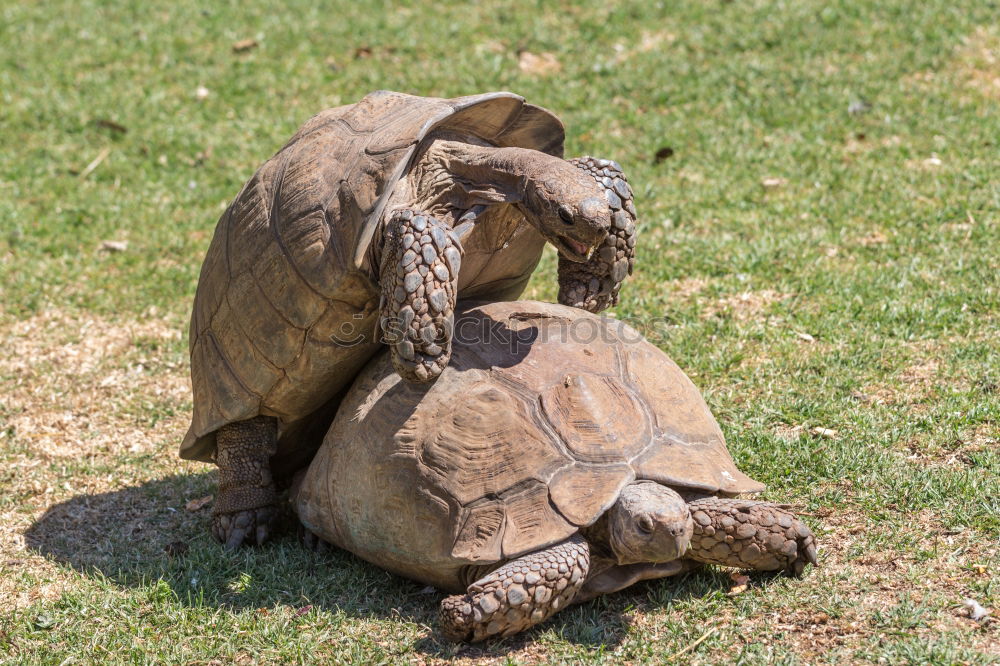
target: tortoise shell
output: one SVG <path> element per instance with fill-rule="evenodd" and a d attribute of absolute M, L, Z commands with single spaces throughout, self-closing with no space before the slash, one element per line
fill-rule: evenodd
<path fill-rule="evenodd" d="M 221 217 L 201 270 L 190 328 L 190 345 L 194 409 L 191 426 L 180 449 L 183 458 L 211 461 L 215 450 L 215 431 L 223 425 L 261 415 L 278 417 L 280 442 L 271 468 L 280 471 L 282 459 L 307 461 L 319 440 L 307 452 L 308 426 L 320 423 L 320 438 L 339 402 L 339 394 L 376 350 L 379 292 L 364 258 L 388 201 L 425 137 L 438 130 L 474 136 L 498 146 L 518 146 L 561 156 L 565 131 L 557 118 L 514 94 L 499 92 L 447 100 L 382 91 L 370 94 L 356 104 L 327 110 L 308 121 L 277 154 L 260 167 Z M 517 298 L 541 256 L 544 240 L 522 219 L 508 220 L 504 229 L 477 228 L 465 242 L 466 254 L 458 286 L 464 295 L 485 298 Z"/>
<path fill-rule="evenodd" d="M 622 487 L 640 478 L 675 487 L 725 495 L 759 492 L 764 486 L 739 472 L 729 454 L 721 431 L 695 386 L 666 355 L 625 324 L 564 306 L 531 302 L 496 302 L 468 307 L 457 320 L 452 362 L 433 385 L 407 385 L 394 373 L 387 355 L 377 357 L 361 372 L 296 493 L 295 506 L 303 523 L 323 538 L 390 570 L 447 588 L 458 588 L 458 570 L 462 565 L 497 563 L 556 543 L 595 521 L 615 502 Z"/>

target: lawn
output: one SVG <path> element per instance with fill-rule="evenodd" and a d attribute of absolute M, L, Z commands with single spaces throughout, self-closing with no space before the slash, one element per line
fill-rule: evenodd
<path fill-rule="evenodd" d="M 241 3 L 4 2 L 0 11 L 0 663 L 538 663 L 1000 663 L 1000 619 L 976 623 L 962 603 L 969 597 L 1000 616 L 1000 7 L 994 0 L 801 0 L 797 2 L 518 2 L 284 3 L 280 12 Z M 689 373 L 709 401 L 743 470 L 768 484 L 766 498 L 795 505 L 818 535 L 821 564 L 798 580 L 753 574 L 747 590 L 733 595 L 729 571 L 715 570 L 648 584 L 568 610 L 523 636 L 476 646 L 449 645 L 434 630 L 438 594 L 343 554 L 306 553 L 291 531 L 260 549 L 227 554 L 207 534 L 215 471 L 175 455 L 191 413 L 186 327 L 200 264 L 218 216 L 246 179 L 310 115 L 380 88 L 447 97 L 506 88 L 558 113 L 567 125 L 567 153 L 612 157 L 622 163 L 636 191 L 641 230 L 636 269 L 614 314 L 637 325 Z M 548 253 L 527 296 L 555 299 L 555 257 Z"/>

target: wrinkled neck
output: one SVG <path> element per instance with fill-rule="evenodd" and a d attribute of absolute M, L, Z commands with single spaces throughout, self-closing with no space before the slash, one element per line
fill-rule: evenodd
<path fill-rule="evenodd" d="M 609 521 L 606 511 L 594 523 L 587 527 L 581 528 L 580 532 L 588 541 L 591 545 L 592 553 L 612 558 L 616 557 L 612 550 Z"/>
<path fill-rule="evenodd" d="M 503 196 L 508 202 L 523 200 L 528 181 L 537 170 L 540 153 L 530 149 L 507 147 L 502 148 L 463 141 L 439 139 L 431 143 L 415 167 L 417 182 L 423 185 L 422 189 L 433 188 L 434 183 L 450 179 L 467 191 L 474 190 L 488 190 L 498 197 Z"/>
<path fill-rule="evenodd" d="M 367 270 L 370 276 L 378 276 L 381 246 L 384 242 L 384 218 L 397 209 L 408 208 L 434 217 L 449 226 L 455 227 L 461 217 L 474 210 L 474 222 L 500 223 L 503 228 L 518 226 L 507 223 L 512 219 L 521 220 L 525 216 L 519 211 L 532 178 L 543 173 L 546 161 L 559 159 L 535 150 L 509 147 L 498 148 L 476 137 L 444 132 L 424 142 L 405 175 L 395 186 L 366 257 Z"/>
<path fill-rule="evenodd" d="M 523 191 L 523 185 L 533 174 L 537 170 L 540 153 L 533 150 L 515 147 L 493 148 L 486 148 L 467 144 L 463 145 L 459 144 L 456 150 L 449 155 L 454 173 L 488 173 L 492 178 L 502 181 L 511 186 L 520 185 Z"/>

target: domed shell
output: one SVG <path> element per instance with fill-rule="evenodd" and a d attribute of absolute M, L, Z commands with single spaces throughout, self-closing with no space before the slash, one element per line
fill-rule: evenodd
<path fill-rule="evenodd" d="M 727 450 L 721 431 L 694 385 L 666 355 L 625 324 L 564 306 L 529 302 L 498 302 L 474 306 L 457 319 L 452 362 L 439 379 L 430 386 L 410 386 L 400 381 L 384 356 L 373 361 L 358 378 L 300 488 L 296 502 L 302 522 L 332 542 L 392 570 L 431 582 L 444 567 L 468 563 L 489 563 L 512 558 L 562 540 L 595 521 L 615 502 L 622 487 L 636 479 L 654 480 L 675 487 L 730 495 L 758 492 L 764 487 L 738 471 Z"/>
<path fill-rule="evenodd" d="M 179 451 L 183 458 L 212 461 L 215 450 L 215 431 L 223 425 L 262 414 L 278 417 L 281 441 L 271 467 L 302 454 L 312 422 L 323 419 L 324 430 L 337 406 L 339 393 L 381 346 L 374 342 L 380 293 L 361 265 L 385 207 L 423 139 L 433 131 L 444 129 L 470 134 L 498 146 L 519 146 L 562 156 L 564 132 L 561 122 L 548 111 L 525 103 L 522 97 L 504 91 L 453 99 L 426 98 L 379 90 L 355 104 L 324 111 L 303 125 L 290 141 L 258 170 L 221 217 L 202 267 L 189 331 L 194 409 L 192 423 Z M 366 342 L 344 345 L 345 336 Z"/>

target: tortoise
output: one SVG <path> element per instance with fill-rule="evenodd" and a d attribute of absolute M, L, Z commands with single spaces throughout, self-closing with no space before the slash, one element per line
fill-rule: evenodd
<path fill-rule="evenodd" d="M 621 282 L 633 269 L 635 213 L 631 190 L 617 162 L 592 158 L 562 160 L 564 128 L 556 116 L 512 93 L 498 92 L 451 99 L 425 98 L 380 90 L 351 105 L 325 110 L 304 124 L 284 147 L 260 167 L 220 218 L 201 270 L 189 331 L 194 414 L 179 454 L 183 458 L 217 463 L 220 483 L 213 511 L 213 534 L 230 547 L 262 542 L 270 535 L 276 514 L 276 485 L 283 485 L 314 453 L 347 385 L 384 342 L 391 347 L 394 367 L 407 382 L 432 381 L 449 361 L 455 298 L 512 299 L 521 294 L 548 240 L 559 250 L 559 301 L 596 312 L 616 303 Z"/>
<path fill-rule="evenodd" d="M 315 458 L 293 486 L 292 502 L 311 546 L 334 544 L 393 572 L 456 594 L 441 601 L 442 633 L 454 640 L 477 640 L 496 635 L 510 635 L 541 622 L 565 606 L 625 588 L 637 581 L 671 576 L 707 563 L 799 575 L 818 556 L 812 531 L 784 506 L 736 497 L 763 491 L 763 485 L 742 473 L 733 462 L 720 429 L 694 385 L 667 356 L 624 323 L 560 305 L 523 302 L 475 304 L 460 313 L 451 362 L 433 386 L 403 383 L 384 354 L 373 359 L 356 379 Z"/>

